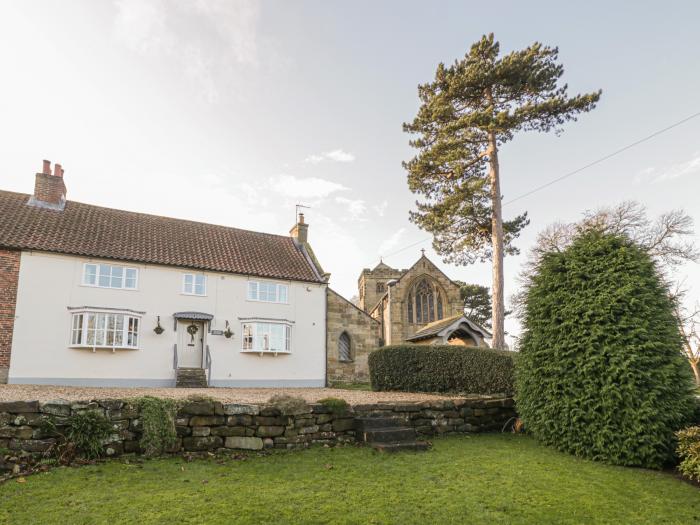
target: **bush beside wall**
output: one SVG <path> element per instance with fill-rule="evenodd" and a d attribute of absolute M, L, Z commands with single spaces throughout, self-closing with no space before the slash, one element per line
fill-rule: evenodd
<path fill-rule="evenodd" d="M 625 238 L 589 232 L 563 251 L 546 255 L 540 263 L 527 292 L 521 344 L 517 364 L 517 406 L 525 426 L 541 442 L 572 454 L 615 464 L 659 468 L 674 460 L 675 432 L 689 423 L 693 410 L 691 371 L 681 355 L 681 342 L 668 291 L 653 262 L 648 255 Z"/>
<path fill-rule="evenodd" d="M 369 357 L 370 376 L 373 389 L 379 391 L 404 391 L 481 394 L 512 393 L 514 386 L 514 353 L 486 348 L 459 347 L 447 345 L 437 346 L 426 346 L 405 344 L 385 347 L 372 352 Z"/>

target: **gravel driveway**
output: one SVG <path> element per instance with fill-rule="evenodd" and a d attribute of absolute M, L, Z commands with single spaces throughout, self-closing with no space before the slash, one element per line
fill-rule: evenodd
<path fill-rule="evenodd" d="M 217 388 L 195 389 L 160 388 L 128 388 L 80 387 L 37 385 L 0 385 L 0 401 L 46 401 L 58 399 L 71 400 L 85 400 L 117 398 L 122 399 L 138 397 L 148 395 L 161 398 L 182 399 L 192 395 L 203 395 L 228 403 L 248 403 L 259 404 L 264 403 L 274 394 L 285 394 L 303 398 L 308 402 L 314 402 L 327 397 L 335 397 L 344 399 L 352 405 L 382 402 L 411 402 L 453 398 L 457 396 L 447 396 L 419 393 L 387 392 L 374 392 L 326 388 Z"/>

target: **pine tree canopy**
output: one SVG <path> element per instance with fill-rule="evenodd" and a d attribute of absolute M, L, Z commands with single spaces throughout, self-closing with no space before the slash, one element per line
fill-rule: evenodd
<path fill-rule="evenodd" d="M 434 248 L 446 261 L 464 264 L 491 258 L 493 247 L 489 244 L 492 234 L 492 199 L 488 174 L 489 157 L 497 152 L 490 147 L 489 136 L 495 137 L 497 147 L 511 140 L 517 131 L 561 132 L 561 125 L 594 108 L 601 95 L 600 91 L 571 97 L 567 96 L 567 86 L 557 83 L 565 70 L 557 62 L 559 50 L 537 43 L 499 58 L 499 44 L 491 33 L 473 45 L 467 55 L 450 66 L 439 64 L 434 81 L 419 86 L 420 109 L 413 122 L 404 124 L 404 130 L 416 136 L 410 143 L 419 153 L 405 164 L 410 190 L 425 197 L 425 202 L 417 202 L 417 211 L 411 213 L 411 220 L 434 236 Z M 503 223 L 503 240 L 505 253 L 518 253 L 512 242 L 529 222 L 525 213 Z"/>

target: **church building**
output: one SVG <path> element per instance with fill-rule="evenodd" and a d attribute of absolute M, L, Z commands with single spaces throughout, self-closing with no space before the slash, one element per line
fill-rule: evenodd
<path fill-rule="evenodd" d="M 463 312 L 464 308 L 459 285 L 448 277 L 423 254 L 410 269 L 395 269 L 382 262 L 372 269 L 363 269 L 358 280 L 359 301 L 356 306 L 328 288 L 327 371 L 329 381 L 365 381 L 368 377 L 367 359 L 370 352 L 377 347 L 404 343 L 427 344 L 451 344 L 467 346 L 488 346 L 485 340 L 491 335 L 487 330 L 465 317 Z"/>

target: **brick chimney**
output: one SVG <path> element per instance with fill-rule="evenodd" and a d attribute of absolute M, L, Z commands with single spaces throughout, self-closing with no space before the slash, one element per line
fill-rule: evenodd
<path fill-rule="evenodd" d="M 290 231 L 291 237 L 295 239 L 298 243 L 303 244 L 308 244 L 308 225 L 304 221 L 304 214 L 299 212 L 297 224 L 294 225 Z"/>
<path fill-rule="evenodd" d="M 34 193 L 30 199 L 28 204 L 36 206 L 60 210 L 64 209 L 66 197 L 66 188 L 63 177 L 64 171 L 60 164 L 56 163 L 52 174 L 51 167 L 51 162 L 48 160 L 43 160 L 42 172 L 36 173 Z"/>

